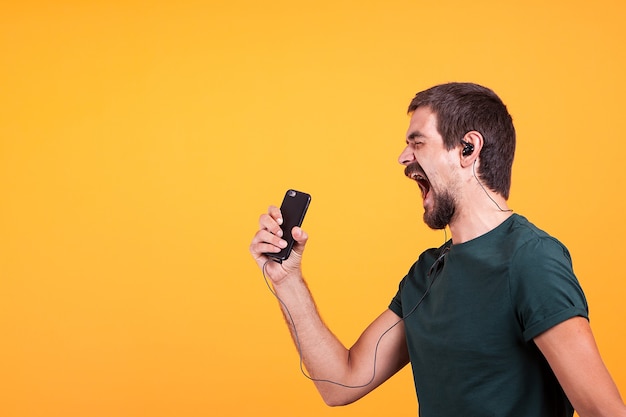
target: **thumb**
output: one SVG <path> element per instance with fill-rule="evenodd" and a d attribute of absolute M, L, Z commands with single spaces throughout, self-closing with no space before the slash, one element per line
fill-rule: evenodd
<path fill-rule="evenodd" d="M 308 240 L 308 234 L 301 228 L 296 226 L 292 230 L 292 235 L 295 242 L 293 250 L 301 255 Z"/>

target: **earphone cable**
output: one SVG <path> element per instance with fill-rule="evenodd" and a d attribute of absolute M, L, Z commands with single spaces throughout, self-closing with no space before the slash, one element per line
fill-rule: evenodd
<path fill-rule="evenodd" d="M 324 382 L 340 386 L 345 388 L 356 389 L 366 387 L 374 381 L 376 374 L 377 355 L 380 343 L 384 336 L 399 324 L 404 321 L 415 312 L 418 307 L 430 292 L 431 288 L 435 281 L 436 276 L 432 279 L 424 293 L 413 308 L 405 315 L 393 324 L 380 335 L 375 345 L 372 376 L 366 383 L 359 385 L 349 385 L 326 379 L 313 378 L 304 371 L 303 356 L 301 345 L 295 322 L 286 304 L 276 293 L 270 284 L 265 272 L 266 265 L 272 260 L 267 260 L 262 267 L 262 272 L 264 280 L 269 290 L 279 302 L 282 306 L 293 330 L 293 335 L 298 353 L 299 359 L 299 367 L 302 374 L 308 379 L 315 382 Z M 427 278 L 433 272 L 433 268 L 442 260 L 449 249 L 448 247 L 444 247 L 439 257 L 435 260 L 428 273 Z"/>
<path fill-rule="evenodd" d="M 474 160 L 472 168 L 474 178 L 475 178 L 479 185 L 485 193 L 490 200 L 495 204 L 499 211 L 504 212 L 513 212 L 513 210 L 511 209 L 502 209 L 499 205 L 491 196 L 487 191 L 481 182 L 478 178 L 476 174 L 475 168 L 476 160 Z"/>

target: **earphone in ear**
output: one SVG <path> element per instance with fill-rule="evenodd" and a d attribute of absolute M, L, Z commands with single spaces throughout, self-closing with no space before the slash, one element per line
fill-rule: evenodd
<path fill-rule="evenodd" d="M 464 146 L 462 152 L 462 156 L 468 156 L 472 154 L 474 150 L 474 145 L 470 143 L 463 140 L 461 140 L 461 142 Z"/>

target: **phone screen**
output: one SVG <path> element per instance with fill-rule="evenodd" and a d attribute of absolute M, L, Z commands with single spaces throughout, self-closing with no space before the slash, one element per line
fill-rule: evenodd
<path fill-rule="evenodd" d="M 288 245 L 278 253 L 266 253 L 280 263 L 288 258 L 295 242 L 291 233 L 294 226 L 301 226 L 312 197 L 306 193 L 291 189 L 286 192 L 280 208 L 283 218 L 283 224 L 280 226 L 283 231 L 283 239 L 287 241 Z"/>

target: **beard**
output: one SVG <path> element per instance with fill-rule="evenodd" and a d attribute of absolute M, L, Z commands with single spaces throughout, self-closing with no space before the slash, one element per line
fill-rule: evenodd
<path fill-rule="evenodd" d="M 435 195 L 433 208 L 429 212 L 427 209 L 424 213 L 423 220 L 431 229 L 438 230 L 444 229 L 451 221 L 455 213 L 455 206 L 456 206 L 454 197 L 447 190 L 440 194 Z"/>

